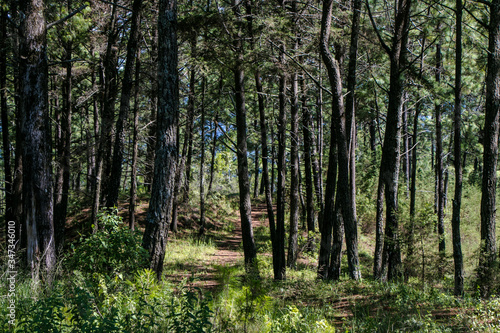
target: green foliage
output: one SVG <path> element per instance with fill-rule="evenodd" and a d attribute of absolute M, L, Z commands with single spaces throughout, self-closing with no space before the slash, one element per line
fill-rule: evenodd
<path fill-rule="evenodd" d="M 209 305 L 211 299 L 203 295 L 199 289 L 191 289 L 181 285 L 179 293 L 172 293 L 173 288 L 169 285 L 157 283 L 155 273 L 150 270 L 140 270 L 129 280 L 121 280 L 120 285 L 112 294 L 98 295 L 92 289 L 87 287 L 94 282 L 88 280 L 82 275 L 76 275 L 72 279 L 65 280 L 67 284 L 59 284 L 45 293 L 38 293 L 17 298 L 17 319 L 16 326 L 10 328 L 17 332 L 139 332 L 211 332 L 212 312 Z M 100 285 L 101 290 L 107 289 L 105 285 Z"/>
<path fill-rule="evenodd" d="M 141 245 L 141 237 L 140 233 L 131 231 L 121 226 L 123 220 L 117 214 L 117 209 L 101 210 L 98 216 L 98 221 L 99 229 L 96 233 L 86 236 L 81 236 L 79 242 L 75 247 L 72 243 L 73 252 L 68 260 L 68 265 L 70 269 L 78 270 L 87 274 L 93 274 L 100 273 L 110 276 L 121 273 L 129 274 L 134 272 L 140 268 L 146 266 L 148 258 L 148 253 Z"/>
<path fill-rule="evenodd" d="M 460 314 L 459 317 L 464 323 L 467 328 L 472 332 L 495 332 L 500 331 L 500 298 L 493 298 L 486 300 L 478 300 L 472 305 L 474 305 L 473 309 Z"/>
<path fill-rule="evenodd" d="M 197 297 L 202 294 L 201 289 L 197 288 L 193 288 L 183 287 L 180 294 L 180 297 L 172 298 L 171 303 L 169 307 L 170 311 L 167 316 L 169 323 L 168 327 L 169 331 L 178 333 L 203 332 L 210 332 L 212 327 L 211 319 L 212 315 L 212 311 L 209 306 L 210 298 Z"/>

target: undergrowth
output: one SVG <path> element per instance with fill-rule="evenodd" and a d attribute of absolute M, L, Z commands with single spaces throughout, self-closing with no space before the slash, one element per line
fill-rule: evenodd
<path fill-rule="evenodd" d="M 217 251 L 215 230 L 201 237 L 194 233 L 186 233 L 172 237 L 167 244 L 165 264 L 165 279 L 157 281 L 155 272 L 144 268 L 147 262 L 147 255 L 140 245 L 140 235 L 125 229 L 115 211 L 104 211 L 99 218 L 101 227 L 96 234 L 81 236 L 65 259 L 52 286 L 34 285 L 28 275 L 19 274 L 16 283 L 16 322 L 14 326 L 5 321 L 0 321 L 0 332 L 319 332 L 500 332 L 500 298 L 480 299 L 471 288 L 463 298 L 452 296 L 452 279 L 448 273 L 438 284 L 433 274 L 433 252 L 426 253 L 424 261 L 415 260 L 415 266 L 428 265 L 423 281 L 418 273 L 404 283 L 384 283 L 370 280 L 371 249 L 366 246 L 368 234 L 361 234 L 360 254 L 365 280 L 354 282 L 343 276 L 336 282 L 317 280 L 315 268 L 317 253 L 301 252 L 301 261 L 294 270 L 287 270 L 287 280 L 273 281 L 272 258 L 262 253 L 268 251 L 270 243 L 260 247 L 257 264 L 259 275 L 246 273 L 240 260 L 234 265 L 216 265 L 209 258 Z M 425 210 L 421 210 L 419 233 L 425 233 L 430 222 Z M 218 286 L 208 291 L 200 289 L 209 273 Z M 8 313 L 8 297 L 0 297 L 0 317 L 5 318 Z M 256 238 L 266 240 L 267 228 L 256 228 Z M 8 294 L 7 284 L 1 284 L 0 295 Z M 301 244 L 305 245 L 308 237 L 304 237 Z"/>

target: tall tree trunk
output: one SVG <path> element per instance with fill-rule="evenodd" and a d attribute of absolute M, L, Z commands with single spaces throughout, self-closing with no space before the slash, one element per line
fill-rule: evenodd
<path fill-rule="evenodd" d="M 494 0 L 490 2 L 490 18 L 488 30 L 489 34 L 488 57 L 486 84 L 486 101 L 485 110 L 483 170 L 482 183 L 481 214 L 481 244 L 479 266 L 480 292 L 483 296 L 487 296 L 491 294 L 492 290 L 492 283 L 494 279 L 494 266 L 496 259 L 496 195 L 497 173 L 498 147 L 500 104 L 500 0 Z"/>
<path fill-rule="evenodd" d="M 194 66 L 190 70 L 190 77 L 187 109 L 186 122 L 186 128 L 184 134 L 184 141 L 180 159 L 178 162 L 173 202 L 171 230 L 177 233 L 178 217 L 178 207 L 180 203 L 188 198 L 189 182 L 185 180 L 185 177 L 190 177 L 190 173 L 187 169 L 191 169 L 191 164 L 190 160 L 192 152 L 192 138 L 195 107 L 195 94 L 196 74 Z M 196 33 L 191 38 L 191 50 L 194 55 L 196 54 Z"/>
<path fill-rule="evenodd" d="M 408 128 L 408 114 L 409 112 L 405 102 L 403 113 L 402 111 L 402 124 L 403 128 L 402 129 L 403 149 L 402 160 L 403 158 L 402 164 L 404 176 L 405 184 L 405 192 L 406 198 L 409 198 L 410 193 L 410 176 L 411 154 L 409 150 L 410 146 L 409 144 L 410 138 Z M 405 100 L 407 99 L 405 96 Z"/>
<path fill-rule="evenodd" d="M 161 279 L 165 254 L 165 249 L 168 237 L 169 224 L 172 216 L 172 203 L 176 170 L 177 148 L 176 132 L 178 124 L 179 100 L 177 34 L 177 0 L 160 0 L 159 5 L 158 28 L 159 41 L 158 66 L 158 101 L 155 161 L 154 174 L 150 204 L 146 220 L 146 227 L 143 238 L 143 247 L 150 252 L 150 266 L 156 273 L 159 280 Z"/>
<path fill-rule="evenodd" d="M 439 253 L 441 262 L 439 266 L 440 274 L 444 274 L 442 270 L 443 269 L 445 252 L 444 223 L 444 189 L 443 156 L 442 122 L 441 108 L 441 104 L 436 104 L 435 107 L 436 133 L 436 163 L 437 185 L 437 223 L 439 239 Z M 441 80 L 441 73 L 443 69 L 441 49 L 441 45 L 439 41 L 436 47 L 436 82 L 439 84 Z M 438 25 L 438 32 L 440 31 L 440 27 Z"/>
<path fill-rule="evenodd" d="M 461 78 L 462 74 L 462 15 L 463 9 L 462 0 L 456 0 L 456 30 L 455 75 L 455 84 L 454 91 L 455 95 L 454 106 L 454 156 L 455 178 L 455 191 L 453 203 L 452 222 L 453 255 L 454 259 L 454 293 L 457 297 L 463 295 L 464 289 L 464 275 L 463 258 L 461 246 L 460 218 L 462 191 L 462 183 L 461 142 L 461 88 L 462 82 Z"/>
<path fill-rule="evenodd" d="M 242 233 L 244 256 L 245 264 L 248 269 L 252 270 L 255 263 L 256 255 L 256 249 L 253 232 L 251 217 L 250 183 L 248 173 L 247 140 L 247 122 L 245 102 L 244 76 L 243 65 L 243 45 L 241 31 L 237 31 L 234 36 L 234 47 L 236 51 L 236 63 L 233 70 L 235 89 L 235 103 L 237 135 L 237 150 L 238 172 L 239 198 L 239 203 Z M 239 6 L 240 0 L 234 0 L 233 4 L 235 13 L 237 17 L 237 23 L 241 26 L 241 14 Z"/>
<path fill-rule="evenodd" d="M 333 121 L 331 131 L 332 135 L 330 143 L 330 147 L 328 165 L 328 170 L 326 184 L 324 209 L 322 218 L 323 220 L 320 226 L 321 237 L 318 266 L 318 278 L 323 279 L 331 279 L 328 273 L 333 273 L 335 277 L 340 276 L 340 264 L 331 266 L 335 268 L 330 270 L 330 259 L 332 247 L 332 230 L 335 229 L 337 237 L 336 244 L 342 244 L 342 234 L 340 234 L 340 243 L 338 240 L 339 223 L 335 207 L 335 194 L 337 183 L 337 156 L 336 149 L 337 145 Z M 332 261 L 340 263 L 340 257 L 336 257 Z M 341 251 L 336 251 L 336 253 L 341 253 Z"/>
<path fill-rule="evenodd" d="M 248 267 L 254 264 L 256 257 L 256 249 L 254 239 L 251 217 L 250 184 L 248 174 L 247 145 L 247 136 L 245 100 L 244 81 L 244 73 L 241 68 L 240 57 L 238 65 L 234 70 L 235 86 L 236 115 L 237 127 L 237 148 L 238 170 L 238 179 L 240 194 L 240 212 L 245 263 Z M 238 48 L 242 46 L 238 43 Z"/>
<path fill-rule="evenodd" d="M 66 68 L 66 77 L 63 86 L 63 106 L 60 123 L 60 136 L 56 145 L 58 163 L 56 179 L 57 179 L 56 190 L 54 202 L 54 217 L 55 239 L 56 252 L 61 253 L 64 243 L 64 239 L 66 219 L 69 198 L 71 161 L 70 157 L 71 153 L 71 128 L 72 106 L 72 42 L 68 41 L 65 46 Z M 68 2 L 68 11 L 71 12 L 71 2 Z"/>
<path fill-rule="evenodd" d="M 298 123 L 298 76 L 296 72 L 292 74 L 291 91 L 291 120 L 290 143 L 291 151 L 290 155 L 291 161 L 290 180 L 290 223 L 288 249 L 287 264 L 289 268 L 295 267 L 297 258 L 298 244 L 299 203 L 299 171 L 298 150 L 299 146 Z"/>
<path fill-rule="evenodd" d="M 218 120 L 220 105 L 220 99 L 218 99 L 217 106 L 217 110 L 215 115 L 213 119 L 212 148 L 211 153 L 210 179 L 207 193 L 210 194 L 212 191 L 212 187 L 214 175 L 215 162 L 217 143 L 217 128 Z M 221 75 L 219 82 L 219 96 L 223 95 L 222 94 L 223 86 L 223 78 Z"/>
<path fill-rule="evenodd" d="M 111 152 L 112 142 L 112 132 L 115 104 L 118 86 L 117 79 L 118 81 L 117 73 L 118 51 L 116 46 L 117 36 L 116 26 L 117 16 L 117 0 L 114 0 L 112 7 L 112 13 L 109 24 L 107 45 L 103 63 L 104 73 L 101 70 L 102 97 L 102 110 L 99 140 L 96 163 L 95 178 L 93 186 L 93 200 L 91 221 L 94 226 L 94 232 L 98 229 L 97 216 L 100 207 L 101 199 L 101 188 L 107 189 L 109 172 L 109 162 L 105 157 L 112 156 Z"/>
<path fill-rule="evenodd" d="M 338 168 L 339 174 L 337 187 L 337 198 L 339 207 L 345 228 L 346 244 L 348 259 L 348 268 L 351 279 L 359 280 L 361 277 L 359 266 L 359 260 L 357 244 L 357 224 L 353 206 L 349 180 L 349 161 L 350 159 L 348 146 L 349 142 L 346 130 L 346 116 L 344 106 L 342 91 L 342 85 L 339 62 L 333 57 L 330 51 L 329 42 L 329 38 L 332 14 L 333 0 L 328 0 L 324 2 L 321 26 L 320 49 L 323 61 L 327 69 L 329 79 L 333 94 L 332 99 L 332 121 L 335 125 L 335 135 L 337 140 L 338 154 Z"/>
<path fill-rule="evenodd" d="M 0 10 L 0 27 L 1 31 L 0 44 L 0 101 L 1 115 L 2 137 L 2 153 L 4 161 L 5 185 L 5 211 L 6 235 L 8 235 L 8 221 L 14 221 L 15 217 L 13 207 L 13 181 L 11 161 L 11 145 L 9 135 L 10 128 L 8 118 L 9 111 L 7 103 L 7 37 L 7 10 Z M 7 241 L 10 238 L 6 238 Z"/>
<path fill-rule="evenodd" d="M 53 193 L 51 167 L 51 135 L 48 102 L 48 76 L 46 24 L 44 16 L 44 0 L 22 0 L 20 4 L 20 9 L 25 15 L 21 27 L 20 71 L 21 75 L 21 109 L 23 114 L 22 131 L 24 138 L 23 161 L 23 199 L 27 237 L 27 260 L 33 279 L 38 280 L 41 268 L 46 274 L 46 279 L 50 283 L 56 262 L 56 254 L 54 236 L 53 213 Z"/>
<path fill-rule="evenodd" d="M 315 144 L 313 144 L 312 160 L 313 166 L 313 173 L 316 195 L 319 207 L 319 213 L 318 218 L 320 231 L 323 218 L 324 202 L 326 199 L 324 198 L 323 167 L 324 139 L 323 120 L 323 90 L 319 89 L 318 93 L 316 117 L 317 137 Z M 322 84 L 322 76 L 321 74 L 322 70 L 321 61 L 319 61 L 319 73 L 320 71 L 319 83 Z"/>
<path fill-rule="evenodd" d="M 204 183 L 205 153 L 205 99 L 206 83 L 206 79 L 204 75 L 202 78 L 202 85 L 201 108 L 201 145 L 200 152 L 201 156 L 200 163 L 200 182 L 199 186 L 200 192 L 200 234 L 203 234 L 206 227 L 205 208 L 205 194 L 204 189 L 205 185 Z"/>
<path fill-rule="evenodd" d="M 141 65 L 140 56 L 139 52 L 136 61 L 135 77 L 134 88 L 134 114 L 132 150 L 131 180 L 130 192 L 129 213 L 129 228 L 134 231 L 135 225 L 135 209 L 137 198 L 137 170 L 138 148 L 138 137 L 139 115 L 139 97 L 140 85 L 139 85 Z"/>
<path fill-rule="evenodd" d="M 313 190 L 312 161 L 313 140 L 312 125 L 312 117 L 311 112 L 307 105 L 307 91 L 305 79 L 303 74 L 300 81 L 302 98 L 301 102 L 302 108 L 302 126 L 303 130 L 304 152 L 305 185 L 306 187 L 306 217 L 308 236 L 308 243 L 307 247 L 308 251 L 314 251 L 315 243 L 314 245 L 315 221 L 314 196 Z"/>
<path fill-rule="evenodd" d="M 360 18 L 362 2 L 361 0 L 352 0 L 352 23 L 349 57 L 347 81 L 346 110 L 346 133 L 348 141 L 349 159 L 349 172 L 350 192 L 354 215 L 356 217 L 356 168 L 355 153 L 357 137 L 355 113 L 355 97 L 357 62 L 358 46 L 360 23 Z"/>
<path fill-rule="evenodd" d="M 279 275 L 277 279 L 275 275 L 275 280 L 282 280 L 286 279 L 285 256 L 284 244 L 285 242 L 285 200 L 286 172 L 285 168 L 286 154 L 286 113 L 285 109 L 286 103 L 286 88 L 287 82 L 286 74 L 282 73 L 279 79 L 279 114 L 277 123 L 278 129 L 278 139 L 277 176 L 277 210 L 276 214 L 277 220 L 276 239 L 277 253 L 276 251 L 277 262 L 276 266 L 279 266 Z M 280 61 L 282 64 L 285 62 L 284 58 L 285 46 L 281 44 Z"/>
<path fill-rule="evenodd" d="M 22 130 L 24 116 L 21 101 L 22 88 L 21 86 L 22 78 L 21 74 L 20 55 L 21 36 L 18 34 L 14 34 L 13 41 L 13 51 L 14 59 L 13 63 L 14 75 L 14 88 L 15 94 L 14 98 L 16 111 L 15 130 L 15 142 L 14 163 L 13 186 L 12 193 L 13 209 L 13 213 L 16 218 L 15 232 L 17 244 L 17 249 L 25 249 L 27 246 L 27 237 L 24 213 L 23 208 L 24 204 L 23 199 L 23 158 L 24 138 Z M 15 1 L 11 4 L 11 9 L 12 19 L 16 21 L 18 17 L 19 2 Z"/>
<path fill-rule="evenodd" d="M 388 279 L 393 280 L 401 277 L 402 273 L 400 235 L 398 216 L 398 186 L 400 155 L 401 125 L 404 85 L 404 77 L 402 73 L 405 67 L 411 4 L 411 0 L 398 0 L 395 15 L 394 34 L 392 38 L 392 46 L 390 47 L 383 41 L 382 37 L 378 35 L 380 42 L 390 59 L 390 77 L 389 100 L 386 124 L 386 128 L 382 152 L 382 159 L 380 169 L 380 176 L 384 184 L 384 191 L 386 206 L 386 224 L 384 242 L 384 253 L 388 263 Z M 370 18 L 375 26 L 374 20 L 370 11 Z"/>
<path fill-rule="evenodd" d="M 134 0 L 132 7 L 132 14 L 130 30 L 130 34 L 127 46 L 127 52 L 122 87 L 119 113 L 116 125 L 112 163 L 106 204 L 107 207 L 117 206 L 120 187 L 125 141 L 125 126 L 127 122 L 130 111 L 130 101 L 132 98 L 132 93 L 134 74 L 134 66 L 139 46 L 142 0 Z"/>
<path fill-rule="evenodd" d="M 150 192 L 154 171 L 154 167 L 156 139 L 156 114 L 158 102 L 157 91 L 158 84 L 156 71 L 157 67 L 158 53 L 158 38 L 157 25 L 154 26 L 156 27 L 152 29 L 151 48 L 150 58 L 152 63 L 150 72 L 151 86 L 150 94 L 151 106 L 150 120 L 151 124 L 148 129 L 146 157 L 144 181 L 147 188 Z"/>
<path fill-rule="evenodd" d="M 254 178 L 253 197 L 256 198 L 258 194 L 259 186 L 259 146 L 257 142 L 255 145 L 254 170 L 254 174 L 255 176 Z M 254 126 L 255 132 L 258 132 L 258 128 L 257 124 L 258 122 L 256 118 L 254 121 Z"/>
<path fill-rule="evenodd" d="M 262 179 L 264 183 L 266 200 L 267 214 L 269 222 L 270 232 L 272 245 L 274 278 L 279 281 L 282 276 L 282 267 L 277 264 L 281 263 L 278 259 L 276 233 L 276 229 L 272 199 L 271 186 L 270 186 L 268 162 L 269 157 L 266 119 L 265 114 L 265 109 L 263 91 L 260 72 L 256 70 L 255 75 L 256 88 L 258 96 L 259 114 L 262 154 Z"/>
<path fill-rule="evenodd" d="M 375 228 L 376 235 L 374 257 L 374 261 L 373 274 L 375 279 L 379 280 L 383 280 L 385 277 L 385 263 L 383 259 L 384 239 L 384 223 L 383 219 L 384 193 L 384 183 L 381 176 L 379 179 L 377 190 L 376 215 L 376 230 Z"/>

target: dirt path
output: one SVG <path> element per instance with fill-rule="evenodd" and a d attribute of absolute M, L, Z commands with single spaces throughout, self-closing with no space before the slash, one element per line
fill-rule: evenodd
<path fill-rule="evenodd" d="M 241 221 L 239 217 L 239 210 L 237 216 L 233 222 L 235 226 L 232 236 L 224 239 L 217 240 L 216 244 L 219 250 L 212 256 L 211 260 L 214 264 L 234 266 L 243 260 L 243 253 L 241 250 L 242 236 Z M 267 217 L 263 221 L 263 216 L 267 215 L 267 209 L 265 204 L 259 204 L 255 205 L 252 205 L 252 211 L 251 216 L 253 229 L 263 225 L 268 228 L 269 222 Z"/>

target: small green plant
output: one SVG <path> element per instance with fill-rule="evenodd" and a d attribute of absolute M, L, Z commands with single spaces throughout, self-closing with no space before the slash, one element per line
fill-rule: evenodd
<path fill-rule="evenodd" d="M 169 331 L 179 333 L 189 333 L 194 332 L 198 333 L 207 332 L 211 332 L 212 326 L 211 319 L 213 313 L 209 306 L 210 298 L 198 297 L 198 295 L 202 295 L 200 288 L 193 288 L 183 287 L 179 297 L 172 298 L 167 317 Z"/>

